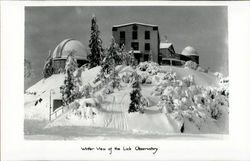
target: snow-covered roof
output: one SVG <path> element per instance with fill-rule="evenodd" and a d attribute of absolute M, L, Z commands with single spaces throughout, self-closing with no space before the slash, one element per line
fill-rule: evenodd
<path fill-rule="evenodd" d="M 136 54 L 140 54 L 142 52 L 138 50 L 133 50 L 133 53 Z M 132 53 L 132 50 L 130 50 L 129 53 Z"/>
<path fill-rule="evenodd" d="M 67 59 L 68 54 L 72 51 L 74 52 L 74 55 L 76 59 L 85 60 L 87 60 L 87 56 L 88 52 L 87 48 L 79 41 L 74 39 L 65 39 L 57 45 L 53 52 L 52 58 L 55 59 Z"/>
<path fill-rule="evenodd" d="M 170 48 L 169 47 L 173 44 L 171 43 L 165 42 L 161 42 L 160 45 L 160 49 Z"/>
<path fill-rule="evenodd" d="M 181 54 L 187 56 L 195 55 L 198 56 L 198 54 L 196 50 L 192 47 L 190 46 L 188 46 L 184 48 Z"/>
<path fill-rule="evenodd" d="M 147 23 L 134 22 L 130 22 L 132 23 L 128 23 L 116 25 L 112 26 L 115 27 L 120 27 L 132 25 L 137 24 L 135 25 L 140 25 L 154 27 L 158 27 L 158 25 L 146 24 Z"/>

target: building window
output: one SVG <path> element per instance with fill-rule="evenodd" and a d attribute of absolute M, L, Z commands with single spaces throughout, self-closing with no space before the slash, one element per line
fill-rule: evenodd
<path fill-rule="evenodd" d="M 144 56 L 144 61 L 148 61 L 149 60 L 149 56 L 150 55 L 146 54 Z"/>
<path fill-rule="evenodd" d="M 158 27 L 153 27 L 153 30 L 158 30 Z"/>
<path fill-rule="evenodd" d="M 132 29 L 134 30 L 138 30 L 138 27 L 135 25 L 133 25 Z"/>
<path fill-rule="evenodd" d="M 120 39 L 125 39 L 125 31 L 120 31 Z"/>
<path fill-rule="evenodd" d="M 119 41 L 120 47 L 124 44 L 125 46 L 125 31 L 120 31 L 120 43 Z"/>
<path fill-rule="evenodd" d="M 171 64 L 170 60 L 162 60 L 162 65 L 171 65 Z"/>
<path fill-rule="evenodd" d="M 131 48 L 134 50 L 139 50 L 139 43 L 137 42 L 132 42 L 131 44 Z"/>
<path fill-rule="evenodd" d="M 145 31 L 145 39 L 150 39 L 150 31 Z"/>
<path fill-rule="evenodd" d="M 172 60 L 172 65 L 177 66 L 181 66 L 182 65 L 181 61 L 176 61 Z"/>
<path fill-rule="evenodd" d="M 150 43 L 145 43 L 145 51 L 149 51 L 150 49 Z"/>
<path fill-rule="evenodd" d="M 138 35 L 137 36 L 137 31 L 133 31 L 132 34 L 132 38 L 133 40 L 137 39 Z"/>

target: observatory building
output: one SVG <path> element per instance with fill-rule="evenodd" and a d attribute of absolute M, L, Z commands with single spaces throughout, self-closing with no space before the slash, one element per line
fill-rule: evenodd
<path fill-rule="evenodd" d="M 197 52 L 193 47 L 189 46 L 188 46 L 184 48 L 181 54 L 182 55 L 186 56 L 187 57 L 192 61 L 197 63 L 198 65 L 199 63 L 199 57 Z"/>
<path fill-rule="evenodd" d="M 199 57 L 196 51 L 193 47 L 189 46 L 183 49 L 181 54 L 175 52 L 173 44 L 167 41 L 163 42 L 160 42 L 160 37 L 159 30 L 157 25 L 148 24 L 136 22 L 131 23 L 116 25 L 112 26 L 112 34 L 115 40 L 120 46 L 124 45 L 126 51 L 131 51 L 132 48 L 134 56 L 138 63 L 141 62 L 148 61 L 150 57 L 153 57 L 151 61 L 156 62 L 162 65 L 167 65 L 180 66 L 184 65 L 186 61 L 193 61 L 199 64 Z"/>
<path fill-rule="evenodd" d="M 69 54 L 72 53 L 76 59 L 79 67 L 87 63 L 88 62 L 87 60 L 88 50 L 80 41 L 73 39 L 65 39 L 57 45 L 53 52 L 52 57 L 53 61 L 53 65 L 54 73 L 59 73 L 62 71 L 64 71 L 66 61 Z"/>
<path fill-rule="evenodd" d="M 180 66 L 184 65 L 186 61 L 192 61 L 198 64 L 199 64 L 199 57 L 197 52 L 193 47 L 189 46 L 185 47 L 182 52 L 181 54 L 176 53 L 175 51 L 172 43 L 165 42 L 161 42 L 160 45 L 160 64 L 163 65 L 167 65 Z"/>

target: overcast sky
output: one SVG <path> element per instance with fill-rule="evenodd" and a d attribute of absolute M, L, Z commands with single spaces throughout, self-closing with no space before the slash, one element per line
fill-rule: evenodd
<path fill-rule="evenodd" d="M 42 69 L 49 50 L 53 51 L 57 44 L 63 40 L 69 38 L 73 38 L 79 40 L 87 47 L 90 36 L 90 25 L 92 14 L 96 15 L 104 47 L 109 45 L 112 35 L 112 26 L 116 24 L 121 24 L 131 22 L 139 22 L 157 25 L 159 26 L 160 37 L 164 40 L 164 35 L 167 35 L 168 41 L 173 43 L 176 52 L 179 53 L 187 46 L 192 46 L 197 50 L 200 56 L 200 65 L 204 67 L 209 67 L 214 71 L 219 71 L 228 76 L 228 57 L 227 34 L 228 29 L 227 24 L 227 7 L 209 6 L 151 6 L 147 7 L 143 6 L 131 7 L 127 6 L 123 7 L 107 7 L 100 6 L 96 7 L 25 7 L 25 58 L 31 61 L 34 72 L 34 78 L 30 81 L 25 81 L 25 89 L 41 79 L 42 77 Z"/>

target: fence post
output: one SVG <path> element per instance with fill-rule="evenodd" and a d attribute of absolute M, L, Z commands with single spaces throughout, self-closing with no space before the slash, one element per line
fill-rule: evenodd
<path fill-rule="evenodd" d="M 51 121 L 51 107 L 50 105 L 49 112 L 49 121 Z"/>
<path fill-rule="evenodd" d="M 50 103 L 49 112 L 49 121 L 51 121 L 51 108 L 52 110 L 51 103 L 51 89 L 50 92 L 50 98 L 49 96 L 50 100 L 49 98 Z"/>

